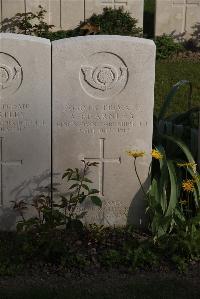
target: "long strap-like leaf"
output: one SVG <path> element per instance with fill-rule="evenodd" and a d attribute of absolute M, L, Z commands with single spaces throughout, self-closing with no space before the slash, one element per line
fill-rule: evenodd
<path fill-rule="evenodd" d="M 172 215 L 177 205 L 178 199 L 177 181 L 177 178 L 175 168 L 173 161 L 167 160 L 167 164 L 170 178 L 170 187 L 171 189 L 169 202 L 168 207 L 166 214 L 166 216 Z"/>
<path fill-rule="evenodd" d="M 186 144 L 181 140 L 177 138 L 170 136 L 166 135 L 162 135 L 162 138 L 169 140 L 176 144 L 179 148 L 181 148 L 188 160 L 188 162 L 193 163 L 195 163 L 195 161 L 191 152 Z"/>
<path fill-rule="evenodd" d="M 189 84 L 188 102 L 188 110 L 191 109 L 191 105 L 192 89 L 192 83 L 187 80 L 182 80 L 180 81 L 174 85 L 173 86 L 170 91 L 165 98 L 164 103 L 162 107 L 158 116 L 158 122 L 161 119 L 163 119 L 165 114 L 173 99 L 177 92 L 180 88 L 181 87 L 185 85 Z"/>

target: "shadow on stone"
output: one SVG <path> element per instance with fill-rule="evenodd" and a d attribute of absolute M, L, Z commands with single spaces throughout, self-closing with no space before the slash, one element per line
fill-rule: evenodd
<path fill-rule="evenodd" d="M 31 207 L 31 203 L 34 197 L 35 197 L 41 194 L 47 194 L 51 195 L 51 175 L 50 170 L 46 170 L 38 176 L 34 176 L 33 178 L 23 181 L 22 183 L 11 190 L 10 194 L 13 199 L 13 203 L 14 202 L 24 201 L 27 205 Z M 15 229 L 15 226 L 17 219 L 18 221 L 19 213 L 15 212 L 12 207 L 12 203 L 10 201 L 10 206 L 4 207 L 0 207 L 0 230 L 5 230 L 7 231 Z M 32 216 L 31 211 L 26 210 L 25 214 L 26 218 Z M 60 175 L 58 174 L 53 174 L 56 175 Z"/>
<path fill-rule="evenodd" d="M 32 178 L 24 181 L 19 185 L 12 189 L 11 192 L 12 198 L 14 194 L 14 201 L 18 201 L 22 200 L 26 202 L 26 203 L 30 203 L 30 202 L 35 196 L 44 192 L 51 192 L 51 175 L 50 170 L 45 170 L 44 172 L 39 175 Z"/>
<path fill-rule="evenodd" d="M 139 229 L 140 230 L 144 230 L 147 228 L 148 222 L 148 217 L 146 213 L 147 202 L 145 198 L 145 196 L 141 188 L 140 189 L 136 194 L 133 199 L 129 208 L 129 209 L 127 217 L 127 225 L 133 225 Z M 150 179 L 149 177 L 144 183 L 143 186 L 144 190 L 147 192 L 149 187 Z"/>
<path fill-rule="evenodd" d="M 13 229 L 15 225 L 17 217 L 17 216 L 14 210 L 10 207 L 0 207 L 0 230 L 5 231 L 9 231 Z"/>

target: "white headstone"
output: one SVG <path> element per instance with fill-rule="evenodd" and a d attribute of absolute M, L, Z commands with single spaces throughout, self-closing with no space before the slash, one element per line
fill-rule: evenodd
<path fill-rule="evenodd" d="M 52 0 L 25 0 L 26 6 L 26 12 L 30 12 L 35 13 L 39 12 L 39 6 L 42 6 L 43 9 L 47 11 L 46 12 L 44 16 L 45 17 L 44 20 L 47 24 L 51 24 L 51 17 L 50 6 L 52 2 Z"/>
<path fill-rule="evenodd" d="M 63 30 L 70 29 L 72 29 L 76 27 L 80 24 L 81 20 L 83 23 L 84 19 L 84 1 L 78 0 L 72 0 L 64 1 L 62 0 L 61 5 L 61 25 Z"/>
<path fill-rule="evenodd" d="M 25 1 L 23 0 L 0 0 L 0 5 L 2 9 L 2 16 L 1 14 L 2 19 L 7 18 L 13 17 L 15 14 L 20 13 L 25 13 Z"/>
<path fill-rule="evenodd" d="M 155 36 L 159 36 L 163 34 L 173 34 L 178 37 L 190 38 L 192 34 L 197 28 L 195 29 L 199 22 L 200 10 L 200 0 L 156 0 L 156 9 Z"/>
<path fill-rule="evenodd" d="M 60 30 L 62 26 L 61 21 L 61 1 L 59 0 L 50 0 L 49 5 L 49 23 L 50 25 L 54 25 L 55 27 L 52 29 L 53 31 Z"/>
<path fill-rule="evenodd" d="M 11 201 L 30 200 L 39 187 L 45 186 L 50 183 L 51 155 L 51 46 L 49 41 L 44 39 L 28 36 L 9 34 L 0 34 L 0 206 L 0 229 L 4 228 L 9 229 L 13 227 L 15 219 L 9 208 L 11 205 Z"/>
<path fill-rule="evenodd" d="M 148 185 L 148 172 L 151 159 L 150 153 L 152 145 L 154 86 L 155 48 L 153 41 L 138 38 L 114 36 L 92 36 L 88 37 L 79 37 L 52 42 L 53 52 L 53 138 L 53 165 L 54 173 L 62 173 L 69 167 L 73 168 L 81 166 L 81 159 L 88 161 L 95 161 L 99 163 L 96 168 L 91 169 L 90 176 L 94 183 L 93 188 L 99 189 L 103 204 L 101 210 L 91 205 L 87 205 L 88 214 L 85 221 L 99 223 L 107 225 L 123 225 L 128 222 L 138 224 L 143 221 L 144 213 L 144 197 L 134 171 L 133 162 L 125 151 L 133 149 L 146 151 L 147 155 L 143 158 L 138 158 L 137 163 L 138 171 L 145 189 Z"/>

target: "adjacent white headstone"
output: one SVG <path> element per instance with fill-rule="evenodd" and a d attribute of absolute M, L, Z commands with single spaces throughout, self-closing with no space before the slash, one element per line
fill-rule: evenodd
<path fill-rule="evenodd" d="M 0 34 L 0 206 L 0 229 L 11 229 L 15 223 L 15 217 L 10 209 L 11 201 L 17 201 L 21 200 L 30 201 L 33 195 L 38 192 L 38 188 L 46 185 L 50 182 L 51 156 L 51 52 L 51 46 L 49 41 L 44 39 L 28 36 L 9 34 Z"/>
<path fill-rule="evenodd" d="M 84 6 L 85 2 L 81 0 L 72 0 L 64 1 L 62 0 L 61 5 L 61 25 L 63 30 L 70 29 L 72 29 L 80 25 L 81 20 L 83 23 L 84 19 L 84 11 L 85 7 Z"/>
<path fill-rule="evenodd" d="M 7 18 L 13 17 L 15 14 L 20 13 L 25 13 L 25 1 L 23 0 L 0 0 L 0 5 L 2 9 L 1 16 L 2 19 Z"/>
<path fill-rule="evenodd" d="M 200 0 L 156 0 L 156 10 L 155 35 L 158 36 L 164 34 L 173 34 L 178 37 L 190 38 L 193 33 L 197 30 L 197 26 L 199 23 L 200 17 Z"/>
<path fill-rule="evenodd" d="M 152 146 L 154 89 L 155 45 L 149 40 L 128 37 L 112 36 L 91 36 L 66 39 L 53 42 L 53 144 L 53 165 L 54 173 L 62 173 L 69 167 L 73 168 L 81 166 L 81 159 L 88 161 L 95 161 L 99 163 L 96 168 L 91 169 L 90 177 L 94 181 L 93 188 L 99 189 L 103 204 L 103 208 L 99 209 L 88 203 L 85 209 L 89 211 L 85 219 L 86 223 L 94 222 L 109 225 L 123 225 L 129 223 L 141 224 L 144 216 L 144 197 L 134 171 L 133 160 L 127 156 L 126 150 L 134 149 L 146 151 L 147 155 L 143 158 L 138 158 L 137 163 L 138 171 L 145 189 L 148 185 L 148 172 L 151 159 L 149 154 Z"/>
<path fill-rule="evenodd" d="M 56 26 L 52 29 L 53 31 L 60 30 L 62 26 L 61 19 L 61 1 L 59 0 L 50 0 L 49 5 L 50 6 L 49 11 L 49 25 L 53 25 Z"/>
<path fill-rule="evenodd" d="M 26 1 L 22 0 L 25 2 L 26 8 L 26 12 L 30 12 L 35 13 L 39 12 L 39 6 L 42 6 L 43 9 L 46 10 L 44 21 L 48 24 L 51 24 L 51 17 L 50 8 L 51 3 L 55 1 L 55 0 L 24 0 Z"/>

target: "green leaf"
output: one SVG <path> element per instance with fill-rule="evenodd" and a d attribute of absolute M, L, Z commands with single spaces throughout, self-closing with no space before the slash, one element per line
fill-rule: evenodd
<path fill-rule="evenodd" d="M 100 207 L 102 207 L 102 203 L 101 199 L 97 196 L 91 196 L 91 198 L 90 196 L 91 200 L 93 203 L 94 204 Z"/>
<path fill-rule="evenodd" d="M 62 174 L 62 179 L 65 179 L 63 178 L 68 177 L 68 181 L 69 180 L 73 173 L 73 170 L 69 168 L 64 172 L 63 176 Z"/>
<path fill-rule="evenodd" d="M 85 184 L 82 184 L 82 188 L 87 189 L 85 190 L 89 191 L 89 187 Z"/>
<path fill-rule="evenodd" d="M 164 149 L 161 145 L 156 148 L 161 152 L 162 156 L 163 154 L 163 159 L 161 159 L 159 160 L 160 168 L 160 176 L 158 180 L 158 187 L 160 199 L 161 209 L 162 207 L 163 215 L 166 211 L 167 207 L 167 198 L 166 189 L 169 179 L 169 175 L 167 166 L 165 150 Z"/>
<path fill-rule="evenodd" d="M 177 138 L 171 136 L 163 135 L 162 136 L 162 137 L 173 142 L 174 143 L 180 148 L 181 148 L 188 160 L 188 162 L 193 163 L 195 163 L 193 156 L 188 147 L 183 141 Z"/>
<path fill-rule="evenodd" d="M 100 191 L 96 189 L 92 189 L 88 191 L 90 192 L 87 194 L 98 194 L 99 192 Z"/>
<path fill-rule="evenodd" d="M 189 85 L 188 102 L 188 109 L 190 109 L 191 103 L 192 88 L 192 84 L 187 80 L 182 80 L 178 82 L 171 88 L 171 90 L 170 91 L 165 98 L 164 103 L 162 107 L 158 116 L 158 120 L 163 119 L 165 114 L 173 99 L 176 94 L 180 88 L 181 87 L 184 85 Z"/>
<path fill-rule="evenodd" d="M 62 176 L 62 180 L 63 179 L 68 176 L 68 173 L 65 172 Z"/>
<path fill-rule="evenodd" d="M 78 187 L 80 185 L 77 183 L 72 185 L 68 188 L 71 189 Z"/>
<path fill-rule="evenodd" d="M 200 176 L 198 172 L 193 173 L 195 172 L 189 167 L 188 166 L 187 170 L 193 178 L 196 176 L 198 177 L 195 181 L 194 185 L 195 187 L 194 194 L 194 198 L 196 206 L 199 207 L 200 199 L 200 179 L 197 179 L 200 178 Z"/>
<path fill-rule="evenodd" d="M 171 187 L 170 193 L 170 197 L 168 206 L 166 214 L 166 216 L 172 215 L 177 205 L 178 196 L 177 187 L 177 182 L 175 166 L 174 167 L 173 161 L 169 160 L 168 162 L 167 160 L 167 166 L 169 171 L 170 181 L 170 189 Z"/>
<path fill-rule="evenodd" d="M 200 197 L 199 198 L 198 193 L 196 189 L 196 187 L 193 192 L 193 193 L 195 204 L 198 209 L 199 205 L 199 201 Z"/>
<path fill-rule="evenodd" d="M 85 177 L 83 180 L 83 182 L 93 183 L 91 180 Z"/>
<path fill-rule="evenodd" d="M 152 199 L 155 200 L 157 202 L 159 202 L 159 196 L 158 187 L 158 183 L 157 178 L 153 178 L 150 188 L 148 193 L 151 198 L 152 201 Z"/>
<path fill-rule="evenodd" d="M 87 197 L 84 193 L 78 196 L 80 197 L 78 198 L 79 202 L 79 203 L 83 203 L 83 202 L 86 198 Z"/>

